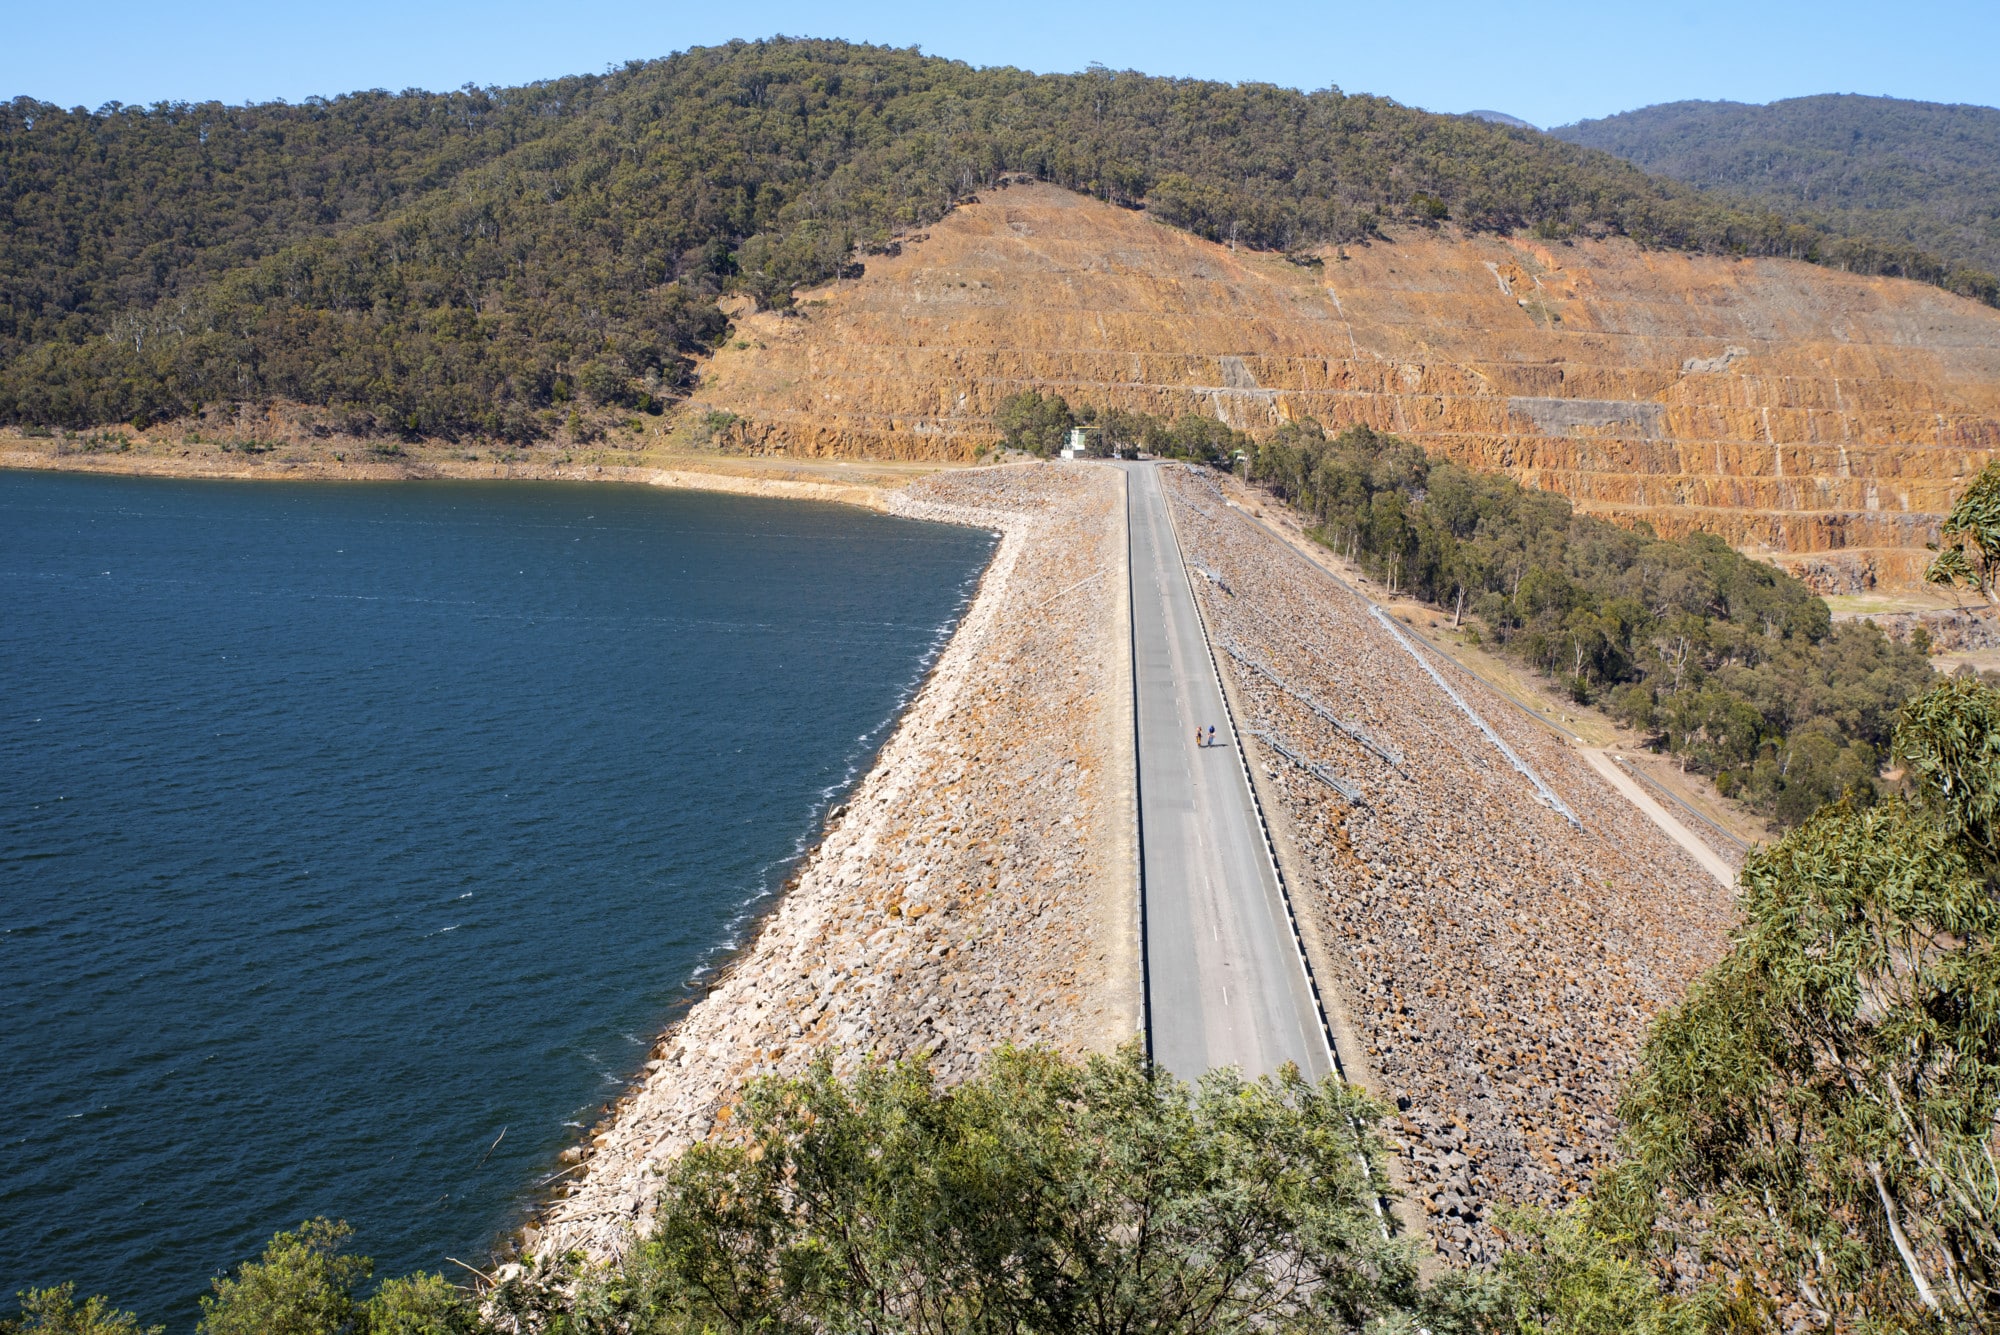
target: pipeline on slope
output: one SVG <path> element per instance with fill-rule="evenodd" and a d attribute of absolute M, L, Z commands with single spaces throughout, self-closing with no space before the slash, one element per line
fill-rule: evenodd
<path fill-rule="evenodd" d="M 1264 677 L 1281 690 L 1292 696 L 1330 725 L 1399 771 L 1405 767 L 1400 754 L 1379 741 L 1358 725 L 1346 722 L 1323 706 L 1308 693 L 1288 682 L 1232 641 L 1222 640 L 1222 648 L 1241 663 Z"/>
<path fill-rule="evenodd" d="M 1530 781 L 1543 801 L 1580 831 L 1583 827 L 1581 821 L 1539 774 L 1520 757 L 1416 648 L 1379 606 L 1371 603 L 1369 607 L 1370 614 L 1387 630 L 1396 641 L 1429 675 L 1436 684 L 1485 735 L 1517 771 Z"/>
<path fill-rule="evenodd" d="M 1367 806 L 1360 787 L 1337 776 L 1323 766 L 1310 761 L 1287 747 L 1271 731 L 1255 730 L 1251 733 L 1293 765 L 1307 772 L 1338 793 L 1352 805 Z"/>

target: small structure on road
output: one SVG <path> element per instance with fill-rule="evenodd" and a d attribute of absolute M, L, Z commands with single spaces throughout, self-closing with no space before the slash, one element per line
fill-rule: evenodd
<path fill-rule="evenodd" d="M 1066 442 L 1060 451 L 1060 458 L 1073 459 L 1092 457 L 1106 457 L 1115 459 L 1129 457 L 1144 457 L 1142 452 L 1134 450 L 1129 452 L 1121 446 L 1114 444 L 1107 446 L 1100 427 L 1093 425 L 1071 427 Z"/>

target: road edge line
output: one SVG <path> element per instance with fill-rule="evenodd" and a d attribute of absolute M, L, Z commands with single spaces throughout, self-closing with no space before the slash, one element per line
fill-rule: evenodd
<path fill-rule="evenodd" d="M 1140 971 L 1140 1014 L 1145 1058 L 1149 1069 L 1155 1065 L 1155 1043 L 1151 980 L 1143 802 L 1136 627 L 1136 564 L 1133 558 L 1132 490 L 1130 472 L 1118 469 L 1123 487 L 1124 516 L 1126 529 L 1128 665 L 1132 727 L 1132 758 L 1133 828 L 1135 837 L 1138 943 Z"/>
<path fill-rule="evenodd" d="M 1186 548 L 1181 539 L 1173 512 L 1172 501 L 1162 486 L 1163 505 L 1176 548 L 1176 560 L 1185 581 L 1203 639 L 1204 648 L 1231 733 L 1232 743 L 1257 823 L 1261 839 L 1287 921 L 1296 957 L 1304 978 L 1332 1070 L 1344 1083 L 1351 1083 L 1334 1037 L 1324 1000 L 1304 943 L 1291 888 L 1277 857 L 1268 818 L 1250 771 L 1240 729 L 1221 675 L 1205 613 L 1187 568 Z"/>

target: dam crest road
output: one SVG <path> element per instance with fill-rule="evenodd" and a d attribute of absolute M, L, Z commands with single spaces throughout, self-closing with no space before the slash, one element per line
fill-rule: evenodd
<path fill-rule="evenodd" d="M 1153 1060 L 1180 1078 L 1192 1080 L 1217 1067 L 1234 1066 L 1251 1078 L 1273 1073 L 1289 1061 L 1311 1080 L 1337 1069 L 1326 1022 L 1290 921 L 1282 887 L 1160 482 L 1158 464 L 1118 464 L 1126 475 L 1139 792 L 1148 1029 Z M 1196 746 L 1196 728 L 1215 727 L 1215 745 Z"/>

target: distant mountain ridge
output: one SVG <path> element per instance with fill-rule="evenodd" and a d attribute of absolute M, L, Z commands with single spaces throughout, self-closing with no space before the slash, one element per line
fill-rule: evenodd
<path fill-rule="evenodd" d="M 1821 222 L 1836 232 L 1869 234 L 1909 243 L 1964 266 L 2000 273 L 2000 108 L 1831 93 L 1758 105 L 1719 101 L 1687 101 L 1662 104 L 1551 129 L 1555 138 L 1616 154 L 1647 171 Z"/>
<path fill-rule="evenodd" d="M 1538 128 L 1531 122 L 1505 112 L 1487 109 L 1475 109 L 1464 114 L 1484 121 L 1524 129 L 1533 130 Z"/>
<path fill-rule="evenodd" d="M 1531 130 L 1410 108 L 1381 97 L 1093 71 L 1044 76 L 838 41 L 779 39 L 695 49 L 592 76 L 440 95 L 372 93 L 242 108 L 209 103 L 69 110 L 23 98 L 0 105 L 0 422 L 72 427 L 177 420 L 206 405 L 288 402 L 314 407 L 327 431 L 358 437 L 548 439 L 590 412 L 654 412 L 686 391 L 695 362 L 728 328 L 716 298 L 734 292 L 782 308 L 796 289 L 847 274 L 1006 178 L 1027 176 L 1121 205 L 1211 240 L 1294 255 L 1382 236 L 1390 224 L 1563 239 L 1623 235 L 1652 248 L 1788 258 L 1928 282 L 2000 305 L 2000 278 L 1955 269 L 1915 247 L 1803 224 L 1765 207 L 1737 205 Z"/>

